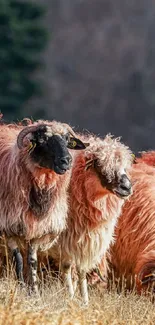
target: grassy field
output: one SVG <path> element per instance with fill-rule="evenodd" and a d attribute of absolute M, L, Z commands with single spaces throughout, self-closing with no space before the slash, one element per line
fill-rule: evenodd
<path fill-rule="evenodd" d="M 15 281 L 11 278 L 4 278 L 0 280 L 0 325 L 33 325 L 56 324 L 69 325 L 73 324 L 77 325 L 81 324 L 85 325 L 90 324 L 120 325 L 131 324 L 133 325 L 138 324 L 145 325 L 150 324 L 155 324 L 155 309 L 153 304 L 146 297 L 138 297 L 135 293 L 125 295 L 125 294 L 118 295 L 114 289 L 109 293 L 104 290 L 90 290 L 90 302 L 89 307 L 82 307 L 80 297 L 77 292 L 77 294 L 73 302 L 69 302 L 64 289 L 59 281 L 49 279 L 45 286 L 42 281 L 41 288 L 42 293 L 41 293 L 40 297 L 30 297 L 25 291 L 20 289 Z"/>

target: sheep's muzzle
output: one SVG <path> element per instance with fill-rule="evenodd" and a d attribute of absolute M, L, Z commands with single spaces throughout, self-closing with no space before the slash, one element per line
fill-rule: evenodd
<path fill-rule="evenodd" d="M 114 193 L 117 193 L 115 194 L 122 198 L 126 198 L 130 196 L 132 193 L 132 186 L 130 181 L 126 174 L 123 174 L 118 181 L 118 182 L 117 186 L 113 188 Z"/>

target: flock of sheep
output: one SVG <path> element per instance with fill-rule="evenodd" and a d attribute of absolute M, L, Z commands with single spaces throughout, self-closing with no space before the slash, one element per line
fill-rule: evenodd
<path fill-rule="evenodd" d="M 25 119 L 17 124 L 10 124 L 0 121 L 0 225 L 1 241 L 5 235 L 8 248 L 16 263 L 16 273 L 19 283 L 24 286 L 25 280 L 23 274 L 23 260 L 25 261 L 29 278 L 29 287 L 32 292 L 38 292 L 37 275 L 37 257 L 43 258 L 45 252 L 59 265 L 63 280 L 71 298 L 74 296 L 78 281 L 81 294 L 84 304 L 88 304 L 88 295 L 87 274 L 96 268 L 102 269 L 103 274 L 110 280 L 113 271 L 116 280 L 126 279 L 128 289 L 136 285 L 137 292 L 141 292 L 150 286 L 152 291 L 155 278 L 155 166 L 155 152 L 142 153 L 141 158 L 135 158 L 129 148 L 119 141 L 121 140 L 108 135 L 103 139 L 91 134 L 76 134 L 68 124 L 52 121 L 46 121 L 40 120 L 35 122 Z M 1 242 L 0 258 L 2 262 L 6 252 Z M 73 276 L 73 269 L 77 271 L 78 279 Z M 27 260 L 23 257 L 27 253 Z"/>

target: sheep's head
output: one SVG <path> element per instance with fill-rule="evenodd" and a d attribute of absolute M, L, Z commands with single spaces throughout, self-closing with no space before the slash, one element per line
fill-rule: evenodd
<path fill-rule="evenodd" d="M 118 196 L 122 198 L 127 198 L 132 192 L 132 186 L 128 174 L 130 168 L 134 158 L 131 151 L 125 145 L 120 142 L 120 139 L 114 139 L 111 135 L 107 135 L 104 140 L 98 138 L 91 140 L 89 137 L 90 146 L 86 150 L 85 154 L 86 160 L 86 169 L 92 166 L 95 170 L 98 176 L 103 187 L 110 191 L 114 193 Z"/>
<path fill-rule="evenodd" d="M 54 121 L 53 123 L 47 124 L 41 124 L 35 123 L 22 129 L 17 138 L 17 144 L 19 149 L 21 150 L 26 148 L 30 156 L 32 161 L 40 167 L 47 168 L 53 170 L 58 174 L 63 174 L 71 168 L 72 158 L 67 148 L 76 150 L 85 149 L 87 144 L 84 143 L 76 137 L 72 129 L 66 124 L 64 124 Z"/>

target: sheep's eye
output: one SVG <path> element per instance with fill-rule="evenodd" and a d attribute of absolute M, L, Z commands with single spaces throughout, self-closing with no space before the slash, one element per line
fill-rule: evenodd
<path fill-rule="evenodd" d="M 72 148 L 76 147 L 77 143 L 75 140 L 71 140 L 70 139 L 69 144 Z"/>

